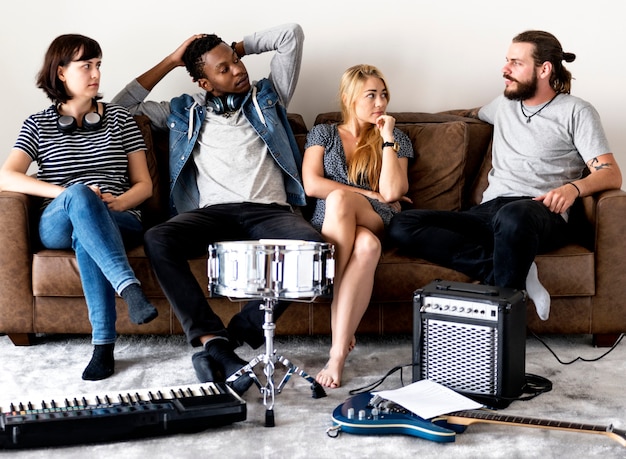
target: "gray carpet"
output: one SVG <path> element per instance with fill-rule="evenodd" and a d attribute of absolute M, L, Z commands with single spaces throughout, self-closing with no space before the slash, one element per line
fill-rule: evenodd
<path fill-rule="evenodd" d="M 395 366 L 409 364 L 411 359 L 411 337 L 372 338 L 359 337 L 356 349 L 350 355 L 344 375 L 344 387 L 330 391 L 326 398 L 312 399 L 308 381 L 294 375 L 283 391 L 276 396 L 276 427 L 264 427 L 265 408 L 255 386 L 246 393 L 247 420 L 223 427 L 213 428 L 199 433 L 183 434 L 114 443 L 0 452 L 0 456 L 15 458 L 164 458 L 168 457 L 271 458 L 417 457 L 490 458 L 626 458 L 626 448 L 605 435 L 489 424 L 473 424 L 452 443 L 438 443 L 406 435 L 358 435 L 341 433 L 337 439 L 328 437 L 325 430 L 332 425 L 331 415 L 334 408 L 350 397 L 349 391 L 374 382 Z M 80 376 L 91 355 L 91 346 L 86 336 L 40 336 L 35 346 L 15 348 L 6 336 L 0 336 L 0 400 L 42 400 L 49 396 L 63 394 L 67 396 L 197 384 L 190 360 L 193 351 L 181 337 L 121 336 L 116 347 L 116 372 L 113 377 L 99 382 L 82 381 Z M 626 375 L 626 339 L 610 354 L 596 362 L 578 361 L 570 365 L 562 365 L 534 336 L 527 339 L 526 372 L 550 379 L 554 389 L 529 401 L 516 401 L 500 413 L 529 417 L 626 428 L 624 379 Z M 277 337 L 275 349 L 313 376 L 325 362 L 330 338 L 325 337 Z M 607 350 L 591 347 L 591 336 L 545 336 L 547 343 L 564 362 L 579 357 L 593 359 Z M 402 379 L 397 371 L 379 389 L 394 389 L 402 386 Z M 257 356 L 260 352 L 246 347 L 239 352 L 247 360 Z M 410 370 L 403 371 L 405 384 L 411 382 Z"/>

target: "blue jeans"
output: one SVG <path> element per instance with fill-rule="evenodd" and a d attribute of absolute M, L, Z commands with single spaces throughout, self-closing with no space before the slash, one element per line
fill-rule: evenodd
<path fill-rule="evenodd" d="M 227 332 L 221 319 L 210 307 L 205 297 L 209 285 L 200 285 L 191 271 L 188 260 L 207 255 L 209 244 L 222 241 L 269 239 L 295 239 L 324 242 L 322 236 L 305 219 L 291 211 L 289 207 L 263 204 L 242 203 L 215 205 L 181 213 L 167 221 L 149 229 L 144 236 L 145 249 L 157 278 L 167 298 L 180 321 L 189 343 L 193 346 L 200 346 L 200 337 L 207 335 L 216 335 L 228 337 L 236 341 L 245 341 L 254 348 L 263 343 L 262 325 L 264 312 L 259 310 L 260 301 L 251 301 L 231 321 Z M 273 311 L 276 320 L 288 305 L 281 300 Z"/>
<path fill-rule="evenodd" d="M 116 319 L 115 295 L 132 283 L 139 283 L 130 266 L 126 254 L 124 240 L 141 242 L 142 224 L 134 215 L 126 212 L 110 212 L 103 201 L 86 185 L 76 184 L 69 187 L 49 204 L 43 211 L 39 225 L 39 234 L 43 246 L 49 249 L 74 249 L 92 328 L 92 343 L 97 345 L 114 343 L 116 339 L 115 323 Z"/>
<path fill-rule="evenodd" d="M 561 215 L 553 213 L 542 203 L 525 197 L 498 198 L 473 207 L 465 211 L 407 210 L 394 215 L 389 228 L 390 241 L 409 254 L 458 271 L 486 284 L 509 288 L 524 289 L 529 268 L 536 255 L 565 245 L 569 240 L 569 227 Z"/>

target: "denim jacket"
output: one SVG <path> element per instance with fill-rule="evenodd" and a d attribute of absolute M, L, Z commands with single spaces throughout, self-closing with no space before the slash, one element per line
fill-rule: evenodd
<path fill-rule="evenodd" d="M 301 179 L 302 155 L 288 122 L 287 113 L 271 83 L 267 78 L 255 83 L 243 102 L 242 108 L 244 115 L 268 147 L 270 153 L 281 169 L 283 173 L 288 202 L 296 207 L 306 205 L 305 194 Z M 199 208 L 199 193 L 196 181 L 196 169 L 189 160 L 206 115 L 206 107 L 195 100 L 189 95 L 185 94 L 171 100 L 168 121 L 170 136 L 170 209 L 173 214 Z"/>
<path fill-rule="evenodd" d="M 283 172 L 287 201 L 294 206 L 304 206 L 306 202 L 301 176 L 302 156 L 288 122 L 286 108 L 293 94 L 299 73 L 304 36 L 301 26 L 295 24 L 286 24 L 245 36 L 244 41 L 246 54 L 258 54 L 269 51 L 276 51 L 270 63 L 270 77 L 253 84 L 242 105 L 243 114 L 266 144 L 270 153 Z M 148 116 L 154 129 L 170 129 L 170 211 L 172 215 L 199 207 L 199 193 L 196 180 L 196 169 L 191 155 L 206 115 L 205 101 L 206 93 L 200 92 L 193 95 L 186 94 L 164 102 L 144 101 L 150 91 L 142 87 L 135 78 L 112 101 L 129 109 L 133 115 L 143 114 Z"/>

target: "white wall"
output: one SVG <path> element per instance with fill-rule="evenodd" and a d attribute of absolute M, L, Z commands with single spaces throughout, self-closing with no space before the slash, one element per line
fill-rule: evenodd
<path fill-rule="evenodd" d="M 301 78 L 289 111 L 302 114 L 310 127 L 316 113 L 337 109 L 336 94 L 339 78 L 344 69 L 356 63 L 368 63 L 378 66 L 386 75 L 392 95 L 389 111 L 435 111 L 479 106 L 489 101 L 503 90 L 501 70 L 511 37 L 524 30 L 534 28 L 550 31 L 560 39 L 565 51 L 576 53 L 576 61 L 567 65 L 574 77 L 572 93 L 593 103 L 601 115 L 610 143 L 620 166 L 626 176 L 626 128 L 621 118 L 625 103 L 626 65 L 626 32 L 619 2 L 604 0 L 583 3 L 542 0 L 508 3 L 492 0 L 407 0 L 361 1 L 321 0 L 302 2 L 292 0 L 240 1 L 180 0 L 169 2 L 154 0 L 113 0 L 93 2 L 26 0 L 5 7 L 0 19 L 0 100 L 4 101 L 0 115 L 0 162 L 8 155 L 25 116 L 45 108 L 50 103 L 34 83 L 46 49 L 53 38 L 63 33 L 82 33 L 99 41 L 104 51 L 101 88 L 105 101 L 111 99 L 123 85 L 153 65 L 195 32 L 218 33 L 228 44 L 248 33 L 285 22 L 299 22 L 303 27 L 306 37 Z M 184 69 L 180 68 L 168 75 L 153 92 L 152 98 L 162 100 L 195 89 Z M 244 59 L 253 80 L 266 76 L 268 56 L 249 56 Z"/>

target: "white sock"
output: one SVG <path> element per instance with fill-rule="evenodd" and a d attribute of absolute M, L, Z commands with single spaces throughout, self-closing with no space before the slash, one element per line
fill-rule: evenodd
<path fill-rule="evenodd" d="M 550 295 L 538 279 L 538 273 L 536 264 L 534 261 L 530 267 L 526 280 L 526 290 L 528 295 L 535 305 L 538 316 L 542 320 L 548 320 L 550 309 Z"/>

